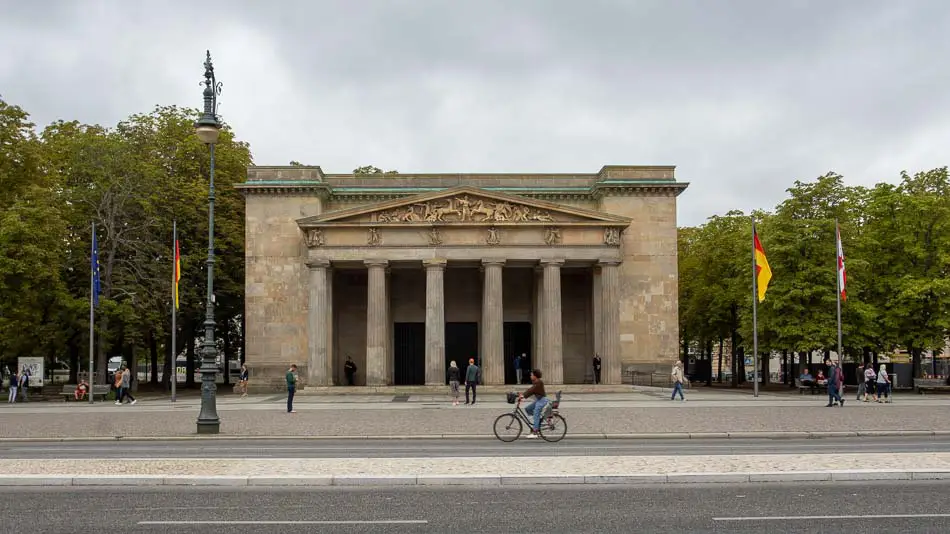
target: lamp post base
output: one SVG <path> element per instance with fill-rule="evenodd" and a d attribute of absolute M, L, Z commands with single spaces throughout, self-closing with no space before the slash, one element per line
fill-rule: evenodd
<path fill-rule="evenodd" d="M 212 420 L 200 420 L 200 418 L 197 422 L 197 434 L 218 434 L 220 426 L 220 420 L 216 419 Z"/>

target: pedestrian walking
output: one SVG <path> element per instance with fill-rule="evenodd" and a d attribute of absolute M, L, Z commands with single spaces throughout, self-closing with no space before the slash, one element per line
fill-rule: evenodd
<path fill-rule="evenodd" d="M 450 366 L 448 370 L 448 380 L 453 401 L 453 406 L 458 406 L 460 394 L 461 373 L 454 360 L 450 362 Z"/>
<path fill-rule="evenodd" d="M 16 403 L 19 383 L 19 377 L 15 371 L 10 378 L 9 386 L 8 403 Z"/>
<path fill-rule="evenodd" d="M 596 352 L 593 357 L 594 384 L 601 384 L 601 372 L 602 364 L 601 357 Z"/>
<path fill-rule="evenodd" d="M 129 399 L 128 404 L 133 405 L 137 402 L 136 400 L 130 391 L 132 375 L 130 368 L 126 364 L 122 364 L 120 372 L 121 372 L 121 378 L 119 398 L 116 403 L 118 405 L 122 405 L 124 399 Z"/>
<path fill-rule="evenodd" d="M 857 390 L 856 401 L 861 401 L 863 397 L 866 397 L 866 383 L 864 373 L 864 363 L 859 363 L 855 372 L 856 381 L 857 385 Z"/>
<path fill-rule="evenodd" d="M 298 376 L 297 373 L 297 368 L 296 364 L 292 364 L 288 370 L 285 376 L 288 394 L 287 401 L 287 413 L 296 413 L 293 407 L 293 401 L 295 393 Z"/>
<path fill-rule="evenodd" d="M 346 378 L 348 386 L 355 386 L 355 375 L 358 369 L 355 363 L 350 356 L 347 356 L 347 359 L 344 365 L 344 371 Z"/>
<path fill-rule="evenodd" d="M 249 371 L 246 364 L 242 364 L 240 371 L 239 378 L 239 384 L 242 394 L 242 398 L 247 396 L 249 377 Z"/>
<path fill-rule="evenodd" d="M 28 402 L 28 391 L 30 376 L 30 372 L 28 369 L 24 369 L 21 371 L 18 390 L 22 398 L 23 402 Z"/>
<path fill-rule="evenodd" d="M 829 399 L 826 407 L 833 407 L 837 401 L 843 406 L 844 402 L 839 393 L 839 385 L 837 379 L 839 374 L 838 369 L 830 359 L 825 361 L 828 371 L 826 380 Z"/>
<path fill-rule="evenodd" d="M 841 406 L 843 406 L 844 400 L 845 385 L 844 372 L 840 360 L 836 364 L 836 382 L 838 390 L 838 397 L 840 400 Z"/>
<path fill-rule="evenodd" d="M 122 401 L 122 369 L 120 368 L 114 373 L 113 380 L 113 384 L 115 392 L 116 404 L 120 405 Z"/>
<path fill-rule="evenodd" d="M 887 372 L 885 364 L 881 364 L 879 370 L 876 381 L 877 395 L 877 402 L 881 403 L 882 402 L 891 403 L 891 398 L 890 394 L 891 386 L 891 382 Z"/>
<path fill-rule="evenodd" d="M 869 396 L 876 402 L 878 398 L 877 396 L 876 381 L 877 376 L 872 363 L 868 363 L 864 371 L 865 385 L 865 391 L 864 402 L 868 402 L 868 398 Z"/>
<path fill-rule="evenodd" d="M 475 364 L 475 360 L 473 358 L 469 360 L 469 364 L 465 372 L 465 383 L 466 405 L 470 404 L 474 405 L 476 401 L 477 391 L 477 386 L 480 381 L 481 375 L 480 368 Z M 469 401 L 469 393 L 471 390 L 471 404 Z"/>
<path fill-rule="evenodd" d="M 516 377 L 516 384 L 521 384 L 523 380 L 523 373 L 522 366 L 525 355 L 524 353 L 520 355 L 516 355 L 513 361 L 513 366 L 515 371 Z"/>
<path fill-rule="evenodd" d="M 670 400 L 675 400 L 677 393 L 679 393 L 681 400 L 685 403 L 685 398 L 683 392 L 683 386 L 685 379 L 682 361 L 675 361 L 671 375 L 673 383 L 673 392 Z"/>

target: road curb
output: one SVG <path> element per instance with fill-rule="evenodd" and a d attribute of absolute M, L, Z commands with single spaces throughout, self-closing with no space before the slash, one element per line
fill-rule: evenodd
<path fill-rule="evenodd" d="M 857 431 L 752 431 L 730 432 L 699 432 L 695 433 L 679 432 L 615 433 L 570 433 L 566 439 L 650 440 L 674 440 L 697 439 L 701 440 L 724 439 L 739 439 L 743 440 L 756 439 L 776 440 L 781 439 L 805 439 L 871 437 L 943 437 L 950 436 L 950 431 L 918 430 L 861 430 Z M 416 440 L 495 440 L 492 434 L 434 434 L 432 435 L 369 435 L 357 436 L 349 435 L 289 436 L 204 435 L 178 436 L 118 436 L 45 438 L 41 437 L 0 437 L 0 443 L 35 442 L 65 443 L 69 442 L 150 441 L 213 441 L 217 440 L 234 441 L 297 440 L 301 441 L 352 440 L 360 441 L 375 440 L 409 441 Z"/>
<path fill-rule="evenodd" d="M 466 486 L 489 487 L 569 484 L 574 485 L 665 484 L 717 484 L 799 482 L 950 480 L 950 470 L 836 470 L 831 471 L 796 472 L 671 473 L 655 473 L 604 475 L 553 474 L 447 475 L 349 475 L 327 476 L 240 476 L 140 475 L 0 475 L 0 487 L 33 487 L 44 486 L 97 487 L 132 486 L 141 487 L 174 486 L 231 488 L 244 487 L 394 487 L 417 486 Z"/>

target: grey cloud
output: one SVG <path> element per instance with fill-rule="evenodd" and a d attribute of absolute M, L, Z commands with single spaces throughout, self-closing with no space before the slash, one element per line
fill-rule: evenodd
<path fill-rule="evenodd" d="M 0 61 L 0 94 L 30 111 L 40 124 L 64 117 L 108 124 L 158 103 L 197 106 L 201 98 L 197 87 L 204 47 L 211 47 L 224 88 L 222 113 L 252 147 L 258 164 L 281 164 L 295 158 L 340 173 L 367 162 L 403 171 L 592 172 L 605 163 L 676 164 L 679 178 L 694 184 L 680 199 L 680 223 L 694 225 L 715 212 L 775 206 L 791 183 L 836 169 L 852 184 L 895 179 L 898 172 L 947 165 L 944 146 L 950 132 L 947 57 L 950 5 L 939 0 L 818 2 L 704 1 L 487 1 L 477 2 L 363 0 L 346 2 L 20 2 L 0 24 L 0 43 L 17 52 Z"/>

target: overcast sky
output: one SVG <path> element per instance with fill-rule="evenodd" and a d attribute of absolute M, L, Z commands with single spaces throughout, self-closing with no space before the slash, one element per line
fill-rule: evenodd
<path fill-rule="evenodd" d="M 0 96 L 26 109 L 40 126 L 61 118 L 112 125 L 132 113 L 149 111 L 156 104 L 199 107 L 205 48 L 211 49 L 222 91 L 220 113 L 249 144 L 258 165 L 281 165 L 293 160 L 321 166 L 327 172 L 347 172 L 364 163 L 406 172 L 595 172 L 604 164 L 672 164 L 691 186 L 679 199 L 679 224 L 698 224 L 710 215 L 734 209 L 772 208 L 795 179 L 808 180 L 833 169 L 854 185 L 896 180 L 900 170 L 916 171 L 949 164 L 950 137 L 950 1 L 582 0 L 516 0 L 186 1 L 0 0 Z"/>

